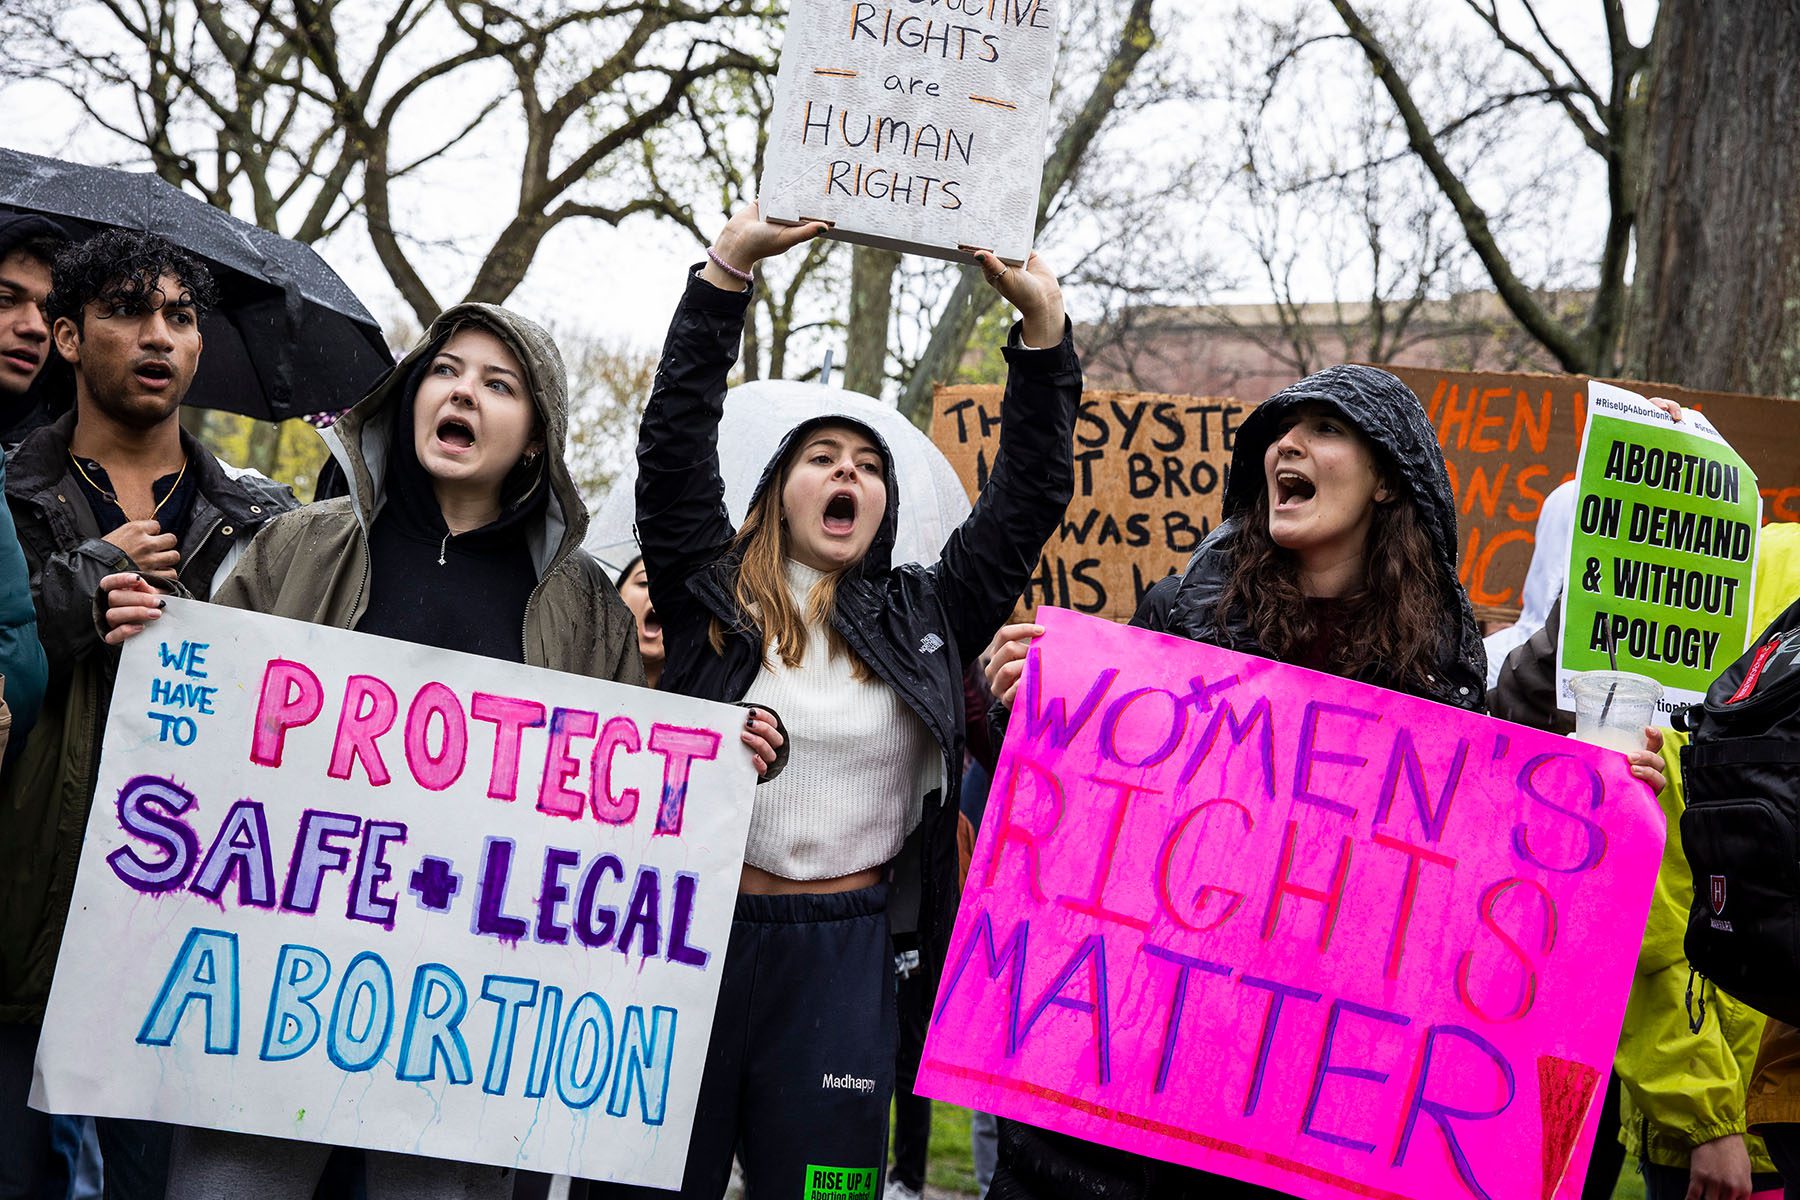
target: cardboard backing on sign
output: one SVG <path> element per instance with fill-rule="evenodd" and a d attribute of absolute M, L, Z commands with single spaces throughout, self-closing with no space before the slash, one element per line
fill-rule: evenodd
<path fill-rule="evenodd" d="M 1043 602 L 1120 620 L 1129 619 L 1143 593 L 1160 577 L 1182 568 L 1201 537 L 1219 521 L 1225 476 L 1237 430 L 1254 406 L 1254 400 L 1087 390 L 1075 423 L 1076 491 L 1060 531 L 1049 542 L 1022 605 L 1027 615 Z M 1479 616 L 1516 619 L 1543 498 L 1573 476 L 1586 414 L 1584 377 L 1541 373 L 1485 373 L 1388 366 L 1422 401 L 1437 431 L 1456 499 L 1460 536 L 1459 571 Z M 1621 382 L 1622 387 L 1701 409 L 1757 474 L 1765 521 L 1800 521 L 1800 401 L 1701 391 L 1660 384 Z M 1002 386 L 940 386 L 936 392 L 931 434 L 974 499 L 998 450 Z"/>
<path fill-rule="evenodd" d="M 1250 408 L 1230 399 L 1089 390 L 1083 394 L 1074 429 L 1075 494 L 1058 531 L 1047 544 L 1022 603 L 1027 615 L 1040 604 L 1051 604 L 1120 621 L 1129 620 L 1144 593 L 1161 578 L 1182 568 L 1205 535 L 1218 523 L 1235 432 Z M 945 387 L 937 388 L 931 437 L 957 471 L 972 500 L 984 485 L 999 445 L 1002 386 Z"/>

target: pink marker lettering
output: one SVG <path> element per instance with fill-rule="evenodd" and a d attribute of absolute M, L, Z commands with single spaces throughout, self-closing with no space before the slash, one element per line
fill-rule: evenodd
<path fill-rule="evenodd" d="M 636 723 L 630 717 L 618 716 L 607 721 L 593 755 L 591 769 L 592 799 L 594 813 L 601 822 L 622 825 L 629 824 L 635 819 L 639 805 L 639 791 L 635 788 L 626 788 L 616 793 L 612 790 L 611 773 L 615 752 L 622 749 L 633 754 L 642 749 Z"/>
<path fill-rule="evenodd" d="M 268 661 L 262 683 L 253 733 L 251 761 L 259 765 L 277 767 L 281 765 L 286 729 L 304 725 L 316 719 L 322 708 L 323 691 L 317 676 L 303 664 L 289 660 L 276 659 Z"/>
<path fill-rule="evenodd" d="M 663 789 L 654 834 L 680 835 L 692 762 L 716 759 L 721 739 L 716 731 L 657 724 L 652 727 L 648 741 L 649 749 L 665 757 Z"/>
<path fill-rule="evenodd" d="M 508 801 L 516 800 L 520 760 L 521 740 L 525 729 L 545 725 L 545 707 L 536 701 L 476 692 L 471 699 L 470 715 L 477 720 L 491 722 L 496 726 L 494 751 L 487 794 L 490 798 Z"/>
<path fill-rule="evenodd" d="M 381 786 L 390 782 L 390 776 L 375 740 L 392 727 L 398 712 L 397 700 L 392 689 L 378 678 L 365 675 L 351 675 L 348 680 L 328 773 L 331 777 L 348 780 L 355 760 L 360 757 L 371 785 Z"/>
<path fill-rule="evenodd" d="M 568 788 L 565 783 L 580 770 L 580 762 L 569 754 L 570 743 L 573 738 L 591 738 L 598 727 L 598 716 L 595 712 L 557 707 L 552 711 L 549 722 L 548 743 L 537 808 L 543 813 L 580 819 L 588 798 Z"/>
<path fill-rule="evenodd" d="M 421 687 L 409 708 L 405 730 L 405 750 L 410 771 L 417 782 L 428 790 L 441 791 L 455 783 L 462 773 L 466 763 L 468 738 L 466 719 L 460 703 L 454 692 L 442 683 L 432 682 Z M 434 756 L 430 750 L 429 730 L 433 716 L 440 718 L 443 730 L 439 752 Z"/>

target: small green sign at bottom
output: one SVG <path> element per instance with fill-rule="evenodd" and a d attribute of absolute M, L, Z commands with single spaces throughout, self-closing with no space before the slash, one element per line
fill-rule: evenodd
<path fill-rule="evenodd" d="M 804 1200 L 875 1200 L 878 1170 L 808 1164 L 806 1171 L 806 1182 Z"/>

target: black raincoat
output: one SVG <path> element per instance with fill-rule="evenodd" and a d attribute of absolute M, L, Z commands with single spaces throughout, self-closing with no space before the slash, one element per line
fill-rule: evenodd
<path fill-rule="evenodd" d="M 1266 486 L 1262 460 L 1286 412 L 1313 400 L 1333 406 L 1378 448 L 1384 466 L 1418 509 L 1436 552 L 1444 638 L 1438 667 L 1423 698 L 1480 712 L 1484 705 L 1486 660 L 1480 633 L 1456 570 L 1458 541 L 1454 499 L 1434 429 L 1417 397 L 1393 374 L 1366 366 L 1336 366 L 1301 380 L 1258 406 L 1238 430 L 1223 507 L 1224 522 L 1201 545 L 1183 573 L 1158 582 L 1144 598 L 1133 624 L 1254 655 L 1263 652 L 1243 622 L 1221 622 L 1218 604 L 1233 563 L 1234 530 L 1253 510 L 1258 490 Z M 1007 1121 L 1002 1127 L 1000 1168 L 988 1197 L 992 1200 L 1242 1200 L 1285 1194 L 1161 1162 L 1113 1148 Z M 1391 687 L 1377 672 L 1362 681 Z"/>
<path fill-rule="evenodd" d="M 887 461 L 887 510 L 869 552 L 840 582 L 831 623 L 859 658 L 915 712 L 942 752 L 945 784 L 926 798 L 916 847 L 919 868 L 898 871 L 890 911 L 897 931 L 909 928 L 914 897 L 923 962 L 934 988 L 958 905 L 956 831 L 964 733 L 963 672 L 1009 615 L 1073 494 L 1072 426 L 1081 387 L 1080 364 L 1067 331 L 1061 344 L 1046 350 L 1007 346 L 1009 370 L 1002 410 L 1001 447 L 986 486 L 969 516 L 950 536 L 936 565 L 891 565 L 900 487 L 884 442 L 874 437 Z M 760 631 L 734 598 L 738 566 L 717 455 L 718 424 L 751 293 L 718 290 L 695 275 L 675 313 L 641 429 L 638 451 L 637 529 L 654 604 L 663 624 L 667 658 L 660 689 L 724 702 L 740 701 L 764 661 Z M 758 490 L 768 486 L 794 439 L 816 419 L 791 430 L 773 457 Z M 707 639 L 714 617 L 727 632 L 724 654 L 715 653 Z"/>

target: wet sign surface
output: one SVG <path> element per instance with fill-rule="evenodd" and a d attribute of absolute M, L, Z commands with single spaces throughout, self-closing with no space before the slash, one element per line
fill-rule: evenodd
<path fill-rule="evenodd" d="M 739 709 L 191 601 L 170 600 L 165 617 L 123 650 L 99 779 L 42 1040 L 33 1103 L 52 1111 L 141 1118 L 672 1187 L 680 1183 L 748 824 L 754 772 L 738 739 Z"/>

